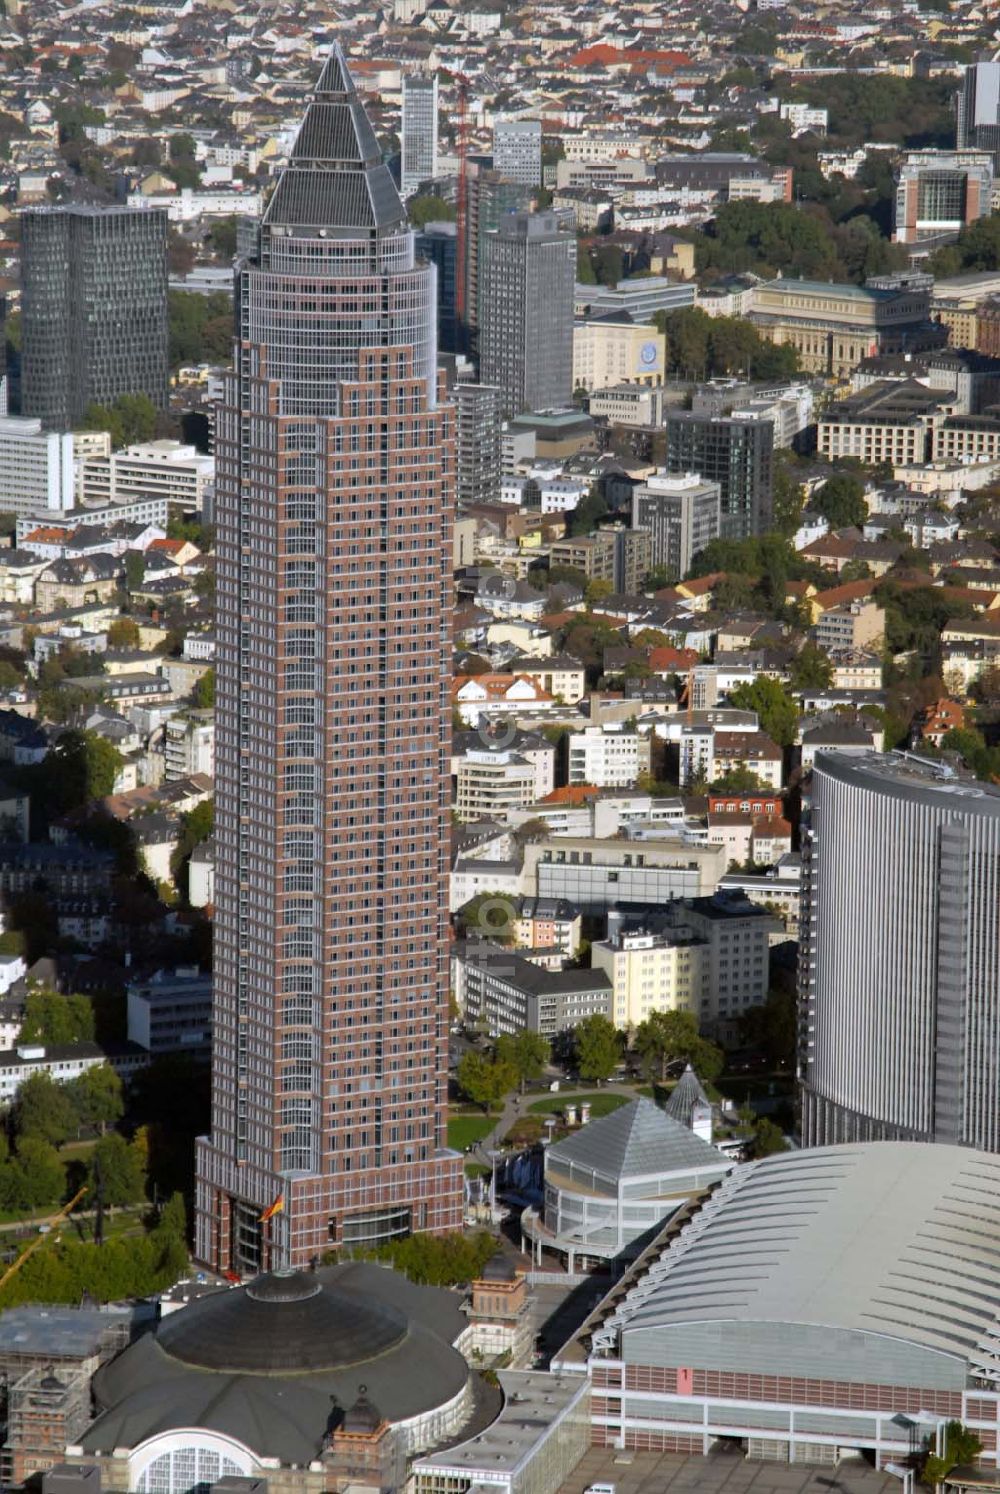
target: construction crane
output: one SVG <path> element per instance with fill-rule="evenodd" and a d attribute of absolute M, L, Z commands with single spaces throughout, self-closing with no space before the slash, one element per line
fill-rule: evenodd
<path fill-rule="evenodd" d="M 7 1269 L 0 1278 L 0 1293 L 8 1282 L 38 1248 L 52 1238 L 52 1235 L 65 1220 L 88 1191 L 88 1187 L 84 1184 L 69 1202 L 56 1214 L 51 1222 L 52 1228 L 50 1232 L 38 1236 L 28 1247 Z"/>

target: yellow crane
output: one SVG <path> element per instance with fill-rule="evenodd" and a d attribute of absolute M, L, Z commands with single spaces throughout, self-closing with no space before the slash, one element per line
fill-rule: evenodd
<path fill-rule="evenodd" d="M 88 1191 L 88 1187 L 84 1184 L 73 1197 L 52 1219 L 52 1231 L 36 1238 L 28 1247 L 7 1269 L 0 1277 L 0 1293 L 11 1278 L 40 1246 L 48 1241 L 57 1228 L 69 1215 Z"/>

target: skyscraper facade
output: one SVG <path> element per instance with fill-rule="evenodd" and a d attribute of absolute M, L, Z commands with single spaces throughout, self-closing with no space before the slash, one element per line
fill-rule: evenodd
<path fill-rule="evenodd" d="M 720 490 L 720 535 L 728 539 L 742 539 L 767 532 L 771 521 L 773 489 L 773 422 L 764 419 L 702 415 L 684 411 L 669 411 L 666 418 L 665 470 L 674 474 L 699 473 L 705 481 L 718 483 Z"/>
<path fill-rule="evenodd" d="M 503 419 L 527 411 L 561 408 L 570 405 L 572 394 L 573 297 L 575 281 L 576 238 L 561 230 L 553 214 L 517 213 L 506 216 L 481 242 L 482 263 L 480 281 L 480 370 L 482 382 L 500 387 L 502 415 Z"/>
<path fill-rule="evenodd" d="M 66 431 L 80 425 L 89 404 L 109 405 L 120 395 L 146 394 L 158 408 L 166 407 L 168 392 L 167 217 L 163 209 L 74 207 L 30 209 L 21 215 L 22 328 L 21 373 L 21 414 L 39 419 L 49 429 Z"/>
<path fill-rule="evenodd" d="M 534 193 L 530 186 L 504 178 L 488 164 L 489 158 L 473 158 L 468 160 L 467 199 L 467 226 L 465 240 L 465 315 L 467 350 L 474 355 L 478 355 L 478 330 L 480 319 L 480 270 L 483 240 L 507 214 L 530 209 Z"/>
<path fill-rule="evenodd" d="M 415 259 L 413 235 L 342 57 L 336 49 L 329 58 L 260 228 L 256 250 L 237 266 L 234 364 L 217 417 L 218 669 L 216 822 L 218 848 L 211 1134 L 197 1148 L 197 1254 L 220 1270 L 307 1263 L 327 1248 L 458 1226 L 461 1216 L 461 1157 L 446 1150 L 447 992 L 445 901 L 448 747 L 448 617 L 454 465 L 453 416 L 436 373 L 434 269 Z"/>
<path fill-rule="evenodd" d="M 457 272 L 457 228 L 454 222 L 428 222 L 416 236 L 417 253 L 434 265 L 437 273 L 437 322 L 439 351 L 451 353 L 461 351 L 460 328 L 457 313 L 456 288 Z"/>
<path fill-rule="evenodd" d="M 438 143 L 438 75 L 405 74 L 402 81 L 401 147 L 401 189 L 404 196 L 416 191 L 422 182 L 433 179 L 437 175 Z"/>
<path fill-rule="evenodd" d="M 996 1001 L 1000 978 L 1000 790 L 958 777 L 944 765 L 896 753 L 885 756 L 819 752 L 815 760 L 803 852 L 802 940 L 800 958 L 800 1069 L 803 1139 L 806 1145 L 881 1140 L 934 1140 L 1000 1151 L 1000 1027 Z"/>
<path fill-rule="evenodd" d="M 968 149 L 989 151 L 993 154 L 994 173 L 1000 173 L 1000 61 L 982 61 L 965 67 L 957 102 L 957 145 L 960 151 Z"/>
<path fill-rule="evenodd" d="M 457 496 L 459 504 L 478 502 L 495 502 L 499 500 L 501 480 L 500 431 L 500 390 L 495 387 L 459 382 L 452 391 L 456 407 L 457 455 Z"/>
<path fill-rule="evenodd" d="M 632 493 L 632 529 L 648 531 L 651 538 L 650 555 L 652 566 L 665 568 L 678 580 L 689 572 L 693 558 L 719 533 L 720 511 L 720 490 L 718 482 L 706 482 L 697 474 L 674 475 L 654 474 L 635 486 Z"/>
<path fill-rule="evenodd" d="M 494 125 L 493 168 L 503 177 L 536 189 L 540 185 L 542 161 L 542 129 L 540 121 L 528 119 L 498 119 Z"/>

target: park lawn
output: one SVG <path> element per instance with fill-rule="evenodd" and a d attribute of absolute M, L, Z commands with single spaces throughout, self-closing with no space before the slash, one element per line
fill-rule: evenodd
<path fill-rule="evenodd" d="M 482 1115 L 457 1115 L 453 1113 L 449 1116 L 447 1130 L 448 1146 L 454 1150 L 463 1151 L 469 1146 L 485 1137 L 494 1128 L 494 1122 L 490 1117 Z"/>
<path fill-rule="evenodd" d="M 606 1091 L 591 1094 L 571 1095 L 551 1094 L 546 1098 L 532 1103 L 528 1108 L 530 1113 L 542 1115 L 549 1114 L 555 1115 L 563 1113 L 568 1103 L 578 1107 L 582 1103 L 589 1103 L 591 1107 L 591 1118 L 595 1119 L 613 1112 L 623 1105 L 629 1103 L 632 1097 Z"/>

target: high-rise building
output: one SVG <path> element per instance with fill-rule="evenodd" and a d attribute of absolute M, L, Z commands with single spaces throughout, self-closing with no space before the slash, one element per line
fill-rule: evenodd
<path fill-rule="evenodd" d="M 501 476 L 500 437 L 500 391 L 497 387 L 459 382 L 452 393 L 456 408 L 457 495 L 459 504 L 474 502 L 495 502 L 499 500 Z"/>
<path fill-rule="evenodd" d="M 553 214 L 518 213 L 506 216 L 481 242 L 482 262 L 480 292 L 480 370 L 483 383 L 497 385 L 501 391 L 501 413 L 505 419 L 525 411 L 565 408 L 572 398 L 573 316 L 576 244 L 574 236 L 561 231 Z"/>
<path fill-rule="evenodd" d="M 897 169 L 893 224 L 893 240 L 902 243 L 917 243 L 927 239 L 956 236 L 963 227 L 990 213 L 994 158 L 986 151 L 976 150 L 949 151 L 930 149 L 906 153 Z"/>
<path fill-rule="evenodd" d="M 699 473 L 706 482 L 718 483 L 720 490 L 720 533 L 723 538 L 742 539 L 766 532 L 770 526 L 773 476 L 773 422 L 763 419 L 703 415 L 671 410 L 666 416 L 665 470 L 674 474 Z"/>
<path fill-rule="evenodd" d="M 493 169 L 506 178 L 536 189 L 540 185 L 542 161 L 542 129 L 540 121 L 529 119 L 498 119 L 494 125 L 493 148 Z"/>
<path fill-rule="evenodd" d="M 677 580 L 689 573 L 694 556 L 720 533 L 720 487 L 718 482 L 706 482 L 696 472 L 679 475 L 654 474 L 632 490 L 632 528 L 649 531 L 651 538 L 651 564 L 656 567 L 666 567 Z"/>
<path fill-rule="evenodd" d="M 454 461 L 453 415 L 437 377 L 433 267 L 416 260 L 413 233 L 338 48 L 324 68 L 290 157 L 261 222 L 256 251 L 235 270 L 237 342 L 217 422 L 218 647 L 215 940 L 211 1133 L 197 1147 L 197 1254 L 205 1262 L 246 1273 L 274 1263 L 300 1266 L 329 1248 L 454 1227 L 461 1222 L 461 1158 L 445 1149 L 448 997 L 445 892 L 448 797 L 449 612 Z"/>
<path fill-rule="evenodd" d="M 0 417 L 0 509 L 20 516 L 41 518 L 59 516 L 74 507 L 74 461 L 73 438 L 70 433 L 43 430 L 40 420 L 14 417 Z"/>
<path fill-rule="evenodd" d="M 428 75 L 415 73 L 404 75 L 402 83 L 401 152 L 401 190 L 404 196 L 414 192 L 424 182 L 433 179 L 437 174 L 438 150 L 438 74 Z"/>
<path fill-rule="evenodd" d="M 21 414 L 40 419 L 47 428 L 66 432 L 81 424 L 89 404 L 110 405 L 121 395 L 144 394 L 160 409 L 166 406 L 168 393 L 167 216 L 163 209 L 74 207 L 29 209 L 21 215 L 22 318 L 21 383 Z"/>
<path fill-rule="evenodd" d="M 995 172 L 1000 173 L 1000 61 L 983 61 L 965 67 L 957 102 L 957 145 L 960 150 L 970 149 L 990 151 L 993 156 Z"/>
<path fill-rule="evenodd" d="M 452 222 L 428 222 L 417 235 L 416 242 L 417 253 L 435 266 L 437 277 L 437 322 L 439 351 L 453 353 L 463 350 L 457 311 L 456 291 L 457 261 L 457 225 Z"/>
<path fill-rule="evenodd" d="M 486 235 L 508 214 L 530 210 L 534 191 L 525 184 L 506 179 L 482 158 L 472 157 L 467 164 L 467 219 L 465 253 L 466 264 L 465 291 L 465 317 L 468 347 L 471 352 L 478 352 L 478 328 L 480 320 L 480 267 L 482 259 L 482 246 Z"/>
<path fill-rule="evenodd" d="M 997 1013 L 1000 955 L 996 918 L 1000 897 L 1000 789 L 959 778 L 946 765 L 901 754 L 855 756 L 821 751 L 815 757 L 804 848 L 800 972 L 800 1068 L 803 1139 L 807 1145 L 880 1140 L 933 1140 L 1000 1152 L 1000 1042 Z"/>

